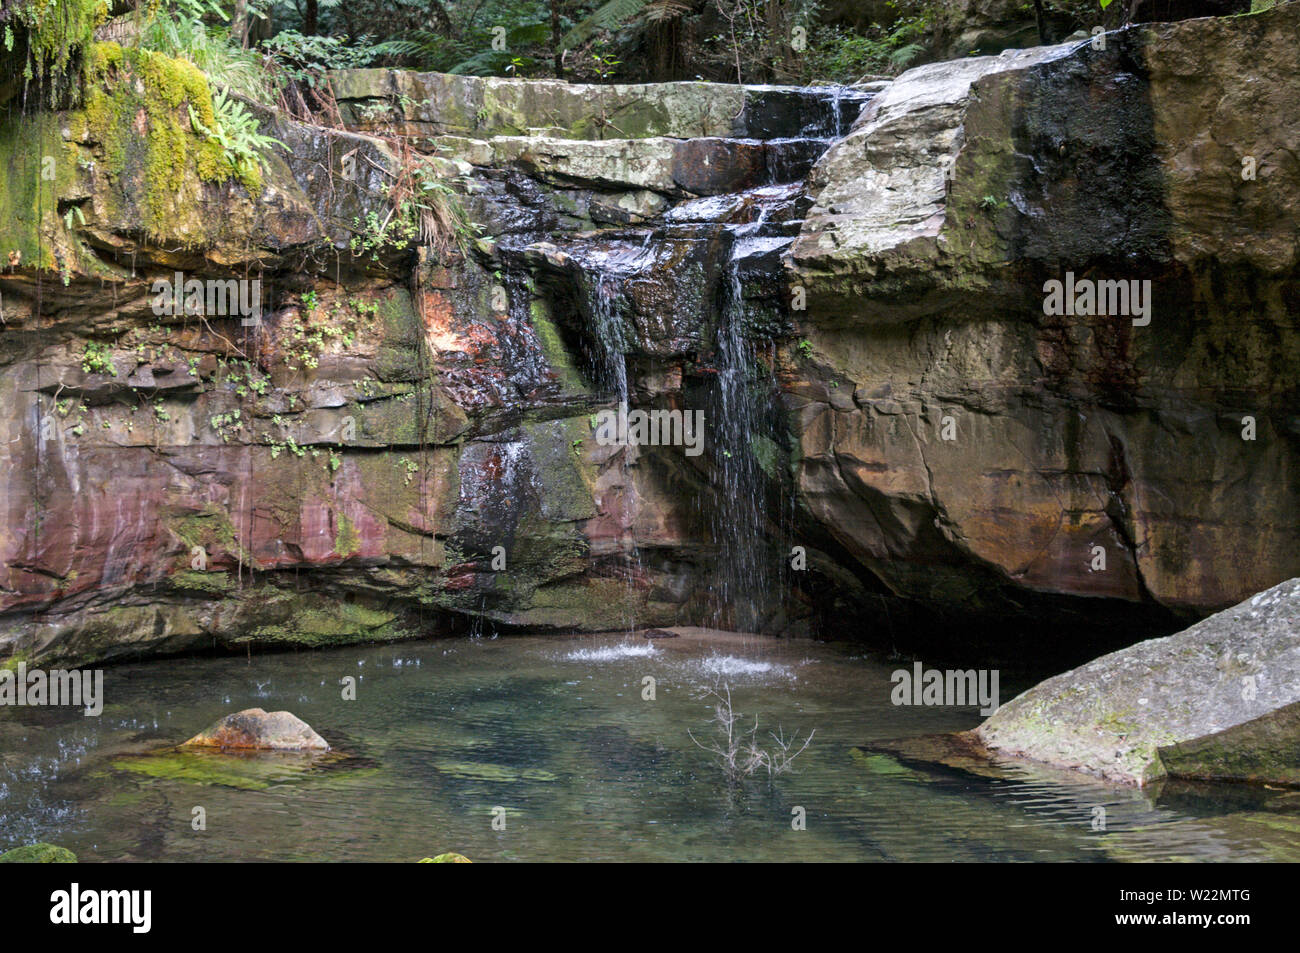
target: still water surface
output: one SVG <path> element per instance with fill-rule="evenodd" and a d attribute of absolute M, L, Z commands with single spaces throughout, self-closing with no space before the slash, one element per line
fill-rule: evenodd
<path fill-rule="evenodd" d="M 71 848 L 82 861 L 410 861 L 450 850 L 475 860 L 766 861 L 1300 860 L 1300 794 L 1222 785 L 1140 792 L 1022 765 L 948 767 L 856 749 L 875 741 L 967 729 L 982 720 L 975 708 L 897 707 L 890 703 L 890 664 L 848 646 L 735 637 L 689 637 L 653 641 L 617 635 L 584 638 L 524 637 L 455 640 L 235 658 L 181 659 L 110 668 L 105 673 L 106 706 L 100 719 L 54 709 L 0 709 L 0 850 L 41 839 Z M 762 739 L 770 728 L 816 737 L 789 774 L 732 784 L 693 740 L 710 739 L 712 710 L 703 690 L 726 683 L 747 727 L 758 714 Z M 330 757 L 177 755 L 167 750 L 224 714 L 249 707 L 294 711 L 337 749 Z M 343 701 L 340 680 L 356 677 L 356 701 Z M 207 831 L 191 830 L 195 806 L 205 810 Z M 806 812 L 806 830 L 792 830 L 793 809 Z M 655 678 L 655 700 L 643 700 L 645 676 Z M 1023 687 L 1003 678 L 1003 700 Z M 504 809 L 505 831 L 492 828 L 496 810 Z"/>

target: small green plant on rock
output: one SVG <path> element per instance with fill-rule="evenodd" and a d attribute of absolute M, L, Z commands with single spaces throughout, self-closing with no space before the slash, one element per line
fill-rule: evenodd
<path fill-rule="evenodd" d="M 192 125 L 195 130 L 217 144 L 226 158 L 250 192 L 257 192 L 261 183 L 261 171 L 265 163 L 264 155 L 274 146 L 286 148 L 282 141 L 260 132 L 259 121 L 241 102 L 228 97 L 225 91 L 219 90 L 212 96 L 212 107 L 215 121 L 211 129 L 203 123 L 191 104 L 187 104 Z"/>
<path fill-rule="evenodd" d="M 399 467 L 405 468 L 404 485 L 409 485 L 416 474 L 418 474 L 420 469 L 419 464 L 404 457 L 401 457 L 398 462 Z"/>
<path fill-rule="evenodd" d="M 211 426 L 221 436 L 223 443 L 228 443 L 230 434 L 242 427 L 241 411 L 237 408 L 224 414 L 213 415 L 210 419 Z"/>
<path fill-rule="evenodd" d="M 95 373 L 116 377 L 117 373 L 116 369 L 110 358 L 111 349 L 92 341 L 88 341 L 83 349 L 82 362 L 83 371 L 88 374 Z"/>

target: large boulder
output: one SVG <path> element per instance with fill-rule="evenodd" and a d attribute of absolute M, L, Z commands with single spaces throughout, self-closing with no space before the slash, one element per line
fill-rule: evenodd
<path fill-rule="evenodd" d="M 1300 785 L 1300 581 L 1300 577 L 1276 586 L 1172 636 L 1139 643 L 1042 682 L 999 708 L 974 732 L 981 743 L 992 751 L 1088 772 L 1111 781 L 1144 784 L 1165 776 Z"/>
<path fill-rule="evenodd" d="M 328 750 L 329 744 L 308 725 L 290 712 L 284 711 L 268 713 L 260 708 L 253 708 L 225 716 L 184 743 L 183 747 L 200 747 L 226 749 Z"/>
<path fill-rule="evenodd" d="M 1300 415 L 1300 340 L 1293 316 L 1299 288 L 1300 114 L 1287 103 L 1300 94 L 1300 4 L 1290 2 L 1258 15 L 1135 27 L 1088 41 L 923 66 L 902 74 L 866 107 L 850 134 L 827 150 L 809 178 L 812 206 L 792 250 L 790 278 L 806 298 L 786 393 L 796 440 L 796 492 L 815 525 L 890 595 L 951 614 L 955 634 L 971 615 L 1031 621 L 1043 611 L 1109 648 L 1145 625 L 1170 631 L 1300 573 Z M 1071 275 L 1095 281 L 1149 282 L 1149 313 L 1048 314 L 1046 283 Z M 1034 645 L 1051 641 L 1038 627 Z"/>

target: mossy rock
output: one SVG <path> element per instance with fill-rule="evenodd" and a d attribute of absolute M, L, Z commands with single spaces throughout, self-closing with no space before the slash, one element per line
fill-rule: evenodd
<path fill-rule="evenodd" d="M 248 790 L 263 790 L 275 785 L 301 781 L 317 766 L 330 759 L 329 755 L 292 752 L 213 752 L 197 750 L 169 750 L 159 753 L 121 757 L 111 761 L 111 768 L 159 780 L 176 781 L 203 786 L 217 786 Z"/>
<path fill-rule="evenodd" d="M 930 780 L 923 774 L 905 766 L 897 759 L 887 754 L 871 753 L 855 748 L 852 752 L 852 758 L 858 765 L 874 776 L 906 781 L 924 783 Z"/>
<path fill-rule="evenodd" d="M 74 853 L 67 849 L 46 843 L 39 843 L 16 848 L 0 855 L 0 863 L 76 863 L 77 859 Z"/>

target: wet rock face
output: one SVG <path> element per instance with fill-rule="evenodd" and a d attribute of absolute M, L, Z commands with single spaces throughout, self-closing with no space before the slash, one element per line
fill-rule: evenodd
<path fill-rule="evenodd" d="M 130 147 L 115 174 L 102 128 L 76 110 L 0 122 L 0 156 L 15 186 L 0 198 L 0 250 L 16 257 L 0 274 L 0 655 L 79 662 L 226 647 L 342 644 L 492 627 L 602 630 L 703 622 L 792 633 L 889 632 L 899 646 L 940 620 L 960 639 L 998 640 L 1017 622 L 1040 651 L 1044 615 L 1116 642 L 1217 609 L 1299 572 L 1296 292 L 1295 5 L 1248 18 L 1191 22 L 1108 35 L 1104 50 L 1078 44 L 928 65 L 867 89 L 740 87 L 694 83 L 596 87 L 363 69 L 331 77 L 348 130 L 321 130 L 267 114 L 268 130 L 289 147 L 269 157 L 261 186 L 204 183 L 182 157 L 184 188 L 155 193 Z M 388 213 L 383 194 L 403 162 L 419 163 L 477 228 L 428 241 L 374 234 Z M 703 450 L 598 441 L 597 415 L 620 407 L 706 414 Z M 190 278 L 260 280 L 260 322 L 217 312 L 155 314 L 154 281 Z M 1151 321 L 1129 314 L 1044 313 L 1046 281 L 1134 281 Z M 749 579 L 751 613 L 720 618 L 714 578 Z M 47 182 L 38 157 L 77 154 Z"/>
<path fill-rule="evenodd" d="M 143 175 L 117 174 L 82 112 L 9 117 L 0 126 L 0 153 L 22 196 L 0 227 L 0 246 L 13 252 L 0 278 L 0 392 L 3 396 L 0 561 L 1 655 L 81 663 L 226 646 L 326 645 L 417 637 L 485 618 L 502 625 L 610 628 L 623 608 L 598 594 L 611 587 L 607 578 L 588 577 L 591 523 L 625 528 L 614 490 L 599 487 L 601 463 L 590 442 L 591 391 L 545 302 L 492 259 L 417 249 L 407 239 L 379 242 L 366 223 L 386 217 L 383 192 L 397 164 L 390 142 L 269 117 L 270 131 L 289 148 L 269 154 L 261 190 L 187 183 L 177 213 L 151 234 L 140 222 L 150 184 Z M 159 313 L 155 282 L 232 282 L 236 298 L 259 282 L 257 311 L 247 314 L 208 304 Z M 465 199 L 467 163 L 425 156 L 426 171 Z M 41 177 L 41 156 L 75 153 L 53 182 Z M 610 206 L 650 216 L 662 200 L 643 195 Z M 677 604 L 659 600 L 662 621 L 672 622 Z M 493 562 L 508 549 L 509 583 Z"/>
<path fill-rule="evenodd" d="M 1294 229 L 1300 168 L 1277 144 L 1300 136 L 1295 113 L 1270 98 L 1249 109 L 1246 90 L 1291 88 L 1299 61 L 1290 39 L 1300 20 L 1295 6 L 1244 19 L 1194 21 L 1109 34 L 1104 51 L 1080 43 L 921 67 L 904 74 L 869 105 L 851 133 L 827 152 L 809 179 L 814 203 L 793 249 L 791 280 L 806 289 L 810 307 L 799 319 L 807 357 L 787 391 L 799 422 L 799 492 L 825 530 L 894 592 L 939 606 L 992 606 L 1050 594 L 1066 618 L 1142 604 L 1194 619 L 1300 573 L 1300 505 L 1296 341 L 1292 319 L 1300 252 Z M 1149 288 L 1150 320 L 1132 310 L 1048 314 L 1048 281 L 1126 282 L 1129 290 Z M 1251 156 L 1270 184 L 1243 178 L 1243 157 Z"/>
<path fill-rule="evenodd" d="M 1300 580 L 1292 579 L 1169 637 L 1140 643 L 1043 682 L 1004 705 L 975 731 L 980 741 L 994 751 L 1088 772 L 1109 780 L 1145 784 L 1165 776 L 1300 785 L 1300 761 L 1294 740 L 1300 717 Z"/>
<path fill-rule="evenodd" d="M 260 708 L 252 708 L 226 716 L 184 743 L 183 747 L 194 747 L 226 749 L 311 750 L 328 750 L 329 746 L 311 727 L 288 711 L 268 713 Z"/>

